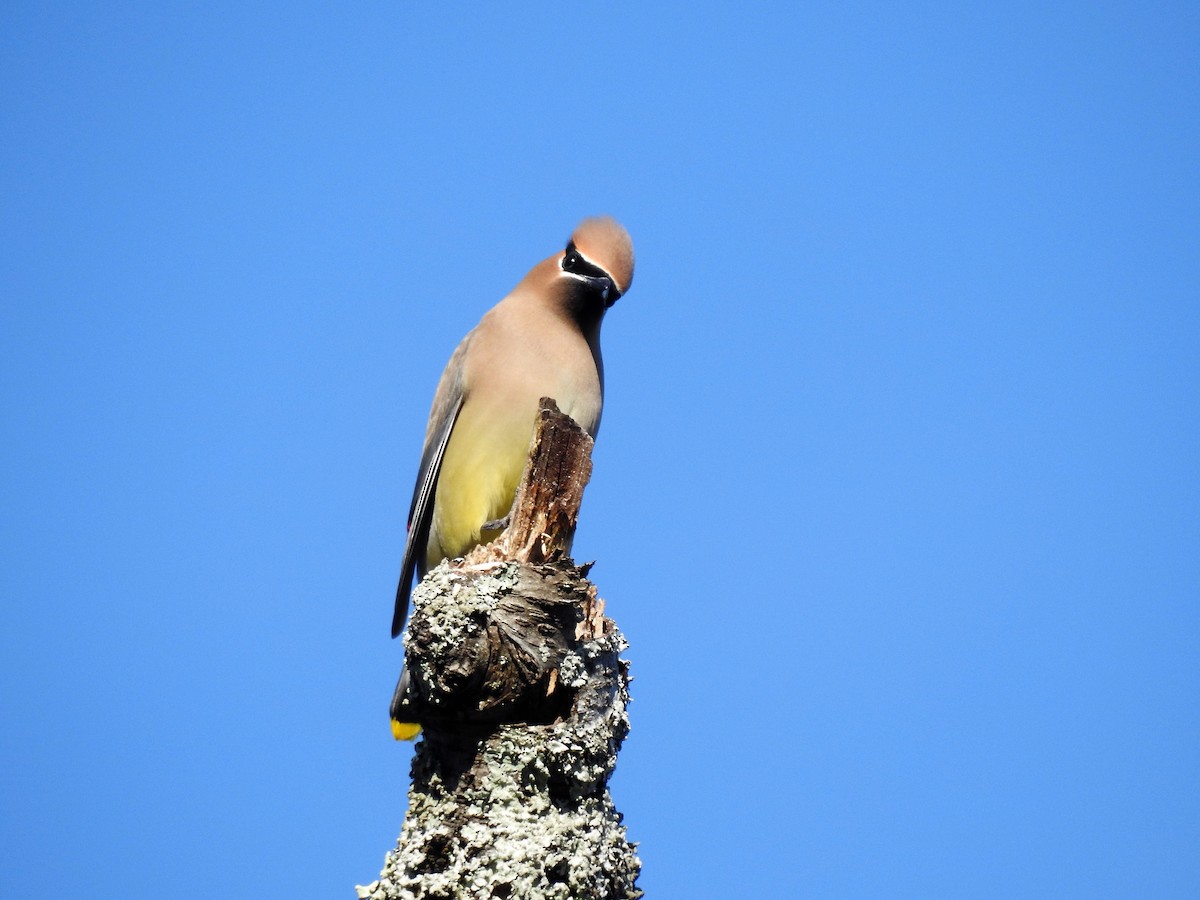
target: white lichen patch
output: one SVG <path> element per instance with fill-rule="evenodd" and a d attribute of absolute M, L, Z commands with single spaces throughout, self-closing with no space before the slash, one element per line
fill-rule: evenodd
<path fill-rule="evenodd" d="M 618 656 L 626 643 L 615 629 L 601 638 L 574 646 L 559 663 L 558 680 L 574 692 L 571 714 L 551 725 L 510 724 L 472 735 L 449 730 L 427 735 L 416 748 L 408 811 L 397 848 L 389 854 L 379 881 L 357 889 L 360 900 L 447 900 L 451 898 L 545 900 L 641 897 L 635 881 L 641 866 L 607 788 L 619 748 L 629 728 L 627 677 Z M 494 609 L 517 584 L 520 566 L 502 564 L 480 572 L 439 565 L 414 596 L 414 605 L 435 606 L 437 624 L 428 623 L 423 638 L 452 650 L 488 620 L 480 611 Z M 566 567 L 553 573 L 563 581 L 561 592 L 581 602 L 587 596 L 586 581 Z M 532 647 L 540 639 L 528 635 Z"/>

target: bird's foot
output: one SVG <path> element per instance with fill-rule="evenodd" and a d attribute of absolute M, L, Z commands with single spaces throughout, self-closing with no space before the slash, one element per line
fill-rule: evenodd
<path fill-rule="evenodd" d="M 490 531 L 499 532 L 504 530 L 509 526 L 511 517 L 509 514 L 502 518 L 488 521 L 484 523 L 481 527 L 483 531 Z"/>

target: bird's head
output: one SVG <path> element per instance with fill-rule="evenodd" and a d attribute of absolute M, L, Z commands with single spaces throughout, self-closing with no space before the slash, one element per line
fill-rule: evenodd
<path fill-rule="evenodd" d="M 634 258 L 631 240 L 626 230 L 611 217 L 604 216 L 585 219 L 574 232 L 559 260 L 559 265 L 564 273 L 600 293 L 606 307 L 610 307 L 630 288 L 634 270 Z"/>

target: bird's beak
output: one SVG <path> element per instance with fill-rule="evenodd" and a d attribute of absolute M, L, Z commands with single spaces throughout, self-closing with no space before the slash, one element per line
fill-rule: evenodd
<path fill-rule="evenodd" d="M 611 278 L 605 277 L 600 277 L 596 279 L 599 285 L 606 309 L 611 307 L 621 297 L 621 292 Z"/>

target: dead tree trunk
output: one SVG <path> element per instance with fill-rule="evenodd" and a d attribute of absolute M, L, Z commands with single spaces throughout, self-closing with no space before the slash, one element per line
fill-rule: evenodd
<path fill-rule="evenodd" d="M 642 897 L 635 883 L 641 866 L 606 786 L 628 727 L 628 665 L 618 657 L 626 645 L 582 569 L 567 558 L 583 492 L 591 473 L 591 439 L 545 398 L 508 528 L 494 543 L 474 549 L 464 560 L 442 563 L 416 588 L 406 644 L 410 681 L 403 707 L 424 729 L 414 757 L 408 810 L 396 848 L 388 854 L 379 880 L 357 889 L 359 897 L 376 900 L 449 900 L 455 898 L 544 898 L 591 900 Z"/>

